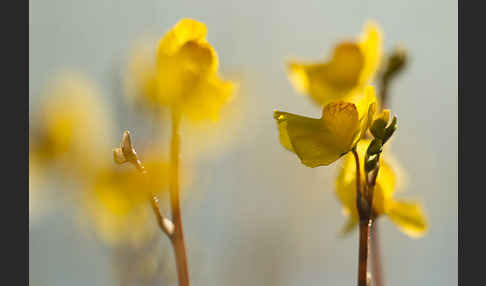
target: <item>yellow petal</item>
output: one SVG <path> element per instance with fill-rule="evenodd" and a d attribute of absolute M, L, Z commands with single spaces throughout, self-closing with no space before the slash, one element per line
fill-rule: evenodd
<path fill-rule="evenodd" d="M 216 53 L 212 47 L 207 42 L 186 42 L 177 52 L 172 55 L 164 57 L 159 57 L 156 77 L 154 78 L 155 82 L 156 92 L 159 102 L 163 104 L 166 103 L 170 104 L 178 100 L 182 100 L 187 101 L 188 98 L 201 83 L 216 73 L 218 60 Z"/>
<path fill-rule="evenodd" d="M 179 21 L 162 39 L 159 44 L 157 54 L 158 56 L 162 56 L 171 55 L 175 53 L 184 45 L 188 42 L 204 42 L 207 34 L 207 29 L 204 23 L 192 19 L 186 18 Z"/>
<path fill-rule="evenodd" d="M 323 110 L 322 119 L 328 129 L 333 135 L 335 140 L 337 141 L 337 145 L 344 146 L 343 151 L 349 151 L 350 147 L 355 140 L 358 130 L 357 130 L 359 119 L 359 113 L 355 104 L 340 101 L 326 105 Z"/>
<path fill-rule="evenodd" d="M 371 124 L 373 120 L 376 109 L 376 94 L 373 86 L 369 85 L 364 88 L 364 94 L 357 94 L 348 99 L 350 102 L 355 103 L 358 111 L 361 128 L 361 137 L 364 137 L 368 128 Z"/>
<path fill-rule="evenodd" d="M 331 164 L 351 149 L 356 137 L 359 133 L 359 124 L 358 113 L 354 104 L 342 102 L 328 104 L 324 109 L 322 119 L 309 118 L 285 112 L 275 111 L 274 116 L 279 127 L 281 142 L 284 147 L 295 152 L 305 166 L 314 167 Z"/>
<path fill-rule="evenodd" d="M 335 182 L 335 186 L 336 194 L 338 199 L 341 203 L 343 207 L 344 212 L 356 221 L 358 220 L 358 216 L 356 202 L 356 168 L 353 156 L 352 154 L 348 154 L 344 156 L 342 164 Z"/>
<path fill-rule="evenodd" d="M 336 46 L 334 50 L 333 57 L 328 66 L 327 73 L 327 78 L 332 85 L 341 89 L 347 89 L 355 86 L 358 82 L 359 76 L 364 64 L 364 58 L 358 45 L 354 43 L 345 42 Z"/>
<path fill-rule="evenodd" d="M 196 73 L 210 69 L 216 72 L 218 63 L 217 56 L 214 50 L 206 40 L 207 28 L 203 23 L 190 19 L 183 19 L 170 31 L 163 37 L 159 44 L 157 54 L 158 69 L 171 69 L 166 65 L 173 65 L 182 69 L 187 69 Z"/>
<path fill-rule="evenodd" d="M 395 171 L 391 165 L 386 161 L 386 157 L 382 155 L 380 162 L 380 167 L 375 188 L 374 199 L 374 205 L 373 207 L 375 211 L 380 214 L 386 213 L 390 207 L 393 196 L 396 186 L 396 178 Z"/>
<path fill-rule="evenodd" d="M 288 116 L 286 112 L 284 115 L 284 112 L 274 111 L 274 119 L 276 119 L 279 133 L 279 139 L 282 146 L 288 150 L 295 153 L 294 149 L 293 149 L 287 129 L 287 122 Z"/>
<path fill-rule="evenodd" d="M 232 99 L 235 89 L 235 84 L 230 81 L 224 81 L 216 75 L 211 75 L 204 80 L 199 82 L 186 97 L 186 101 L 181 103 L 181 107 L 185 115 L 190 119 L 194 121 L 204 120 L 208 119 L 214 121 L 219 120 L 220 111 L 221 107 Z"/>
<path fill-rule="evenodd" d="M 213 48 L 209 43 L 205 42 L 188 42 L 183 45 L 175 55 L 178 65 L 182 66 L 186 69 L 191 71 L 195 73 L 200 73 L 210 71 L 216 71 L 218 66 L 218 60 L 217 55 Z"/>
<path fill-rule="evenodd" d="M 318 69 L 320 65 L 316 65 L 304 64 L 292 61 L 288 65 L 288 75 L 289 79 L 299 93 L 310 93 L 310 82 L 308 74 L 308 70 L 314 69 Z"/>
<path fill-rule="evenodd" d="M 382 34 L 381 30 L 377 24 L 372 21 L 368 21 L 365 25 L 362 35 L 359 42 L 359 46 L 364 56 L 364 64 L 363 69 L 360 76 L 360 82 L 363 84 L 369 83 L 372 79 L 376 73 L 378 69 L 381 62 L 382 52 Z"/>
<path fill-rule="evenodd" d="M 308 64 L 291 61 L 288 66 L 288 75 L 290 80 L 298 92 L 310 94 L 316 103 L 324 106 L 333 101 L 341 99 L 347 96 L 350 92 L 358 83 L 360 72 L 363 66 L 363 57 L 360 49 L 357 44 L 345 42 L 337 45 L 334 51 L 332 59 L 326 63 Z"/>
<path fill-rule="evenodd" d="M 363 86 L 371 82 L 379 67 L 381 59 L 382 49 L 382 35 L 378 25 L 370 21 L 365 24 L 364 31 L 357 42 L 342 42 L 335 47 L 332 58 L 328 62 L 306 63 L 291 61 L 288 66 L 288 75 L 290 80 L 298 92 L 311 95 L 312 99 L 318 104 L 324 106 L 333 101 L 340 100 L 349 101 L 349 98 L 361 94 Z"/>
<path fill-rule="evenodd" d="M 391 220 L 395 223 L 400 230 L 411 237 L 420 237 L 424 235 L 428 228 L 426 218 L 421 205 L 417 202 L 399 201 L 395 201 L 387 214 Z"/>

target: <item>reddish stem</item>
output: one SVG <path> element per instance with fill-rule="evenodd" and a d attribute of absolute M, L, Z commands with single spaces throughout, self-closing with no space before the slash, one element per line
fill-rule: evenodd
<path fill-rule="evenodd" d="M 359 239 L 359 254 L 358 277 L 358 286 L 367 286 L 368 274 L 368 269 L 367 264 L 368 260 L 370 235 L 370 229 L 372 224 L 372 220 L 370 219 L 368 220 L 360 220 L 359 228 L 360 232 Z"/>
<path fill-rule="evenodd" d="M 372 226 L 371 231 L 371 249 L 372 269 L 374 282 L 373 286 L 383 286 L 384 284 L 381 261 L 381 255 L 379 245 L 380 245 L 379 240 L 378 226 L 376 222 L 375 220 L 375 222 Z"/>

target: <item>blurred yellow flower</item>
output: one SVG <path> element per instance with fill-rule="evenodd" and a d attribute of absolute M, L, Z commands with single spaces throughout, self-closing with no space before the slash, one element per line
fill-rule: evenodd
<path fill-rule="evenodd" d="M 109 244 L 118 244 L 123 242 L 138 243 L 148 238 L 153 233 L 153 228 L 149 227 L 149 223 L 153 215 L 147 202 L 148 195 L 143 187 L 145 184 L 138 178 L 140 174 L 133 170 L 123 172 L 114 168 L 99 171 L 92 185 L 88 185 L 89 189 L 85 190 L 83 203 L 86 203 L 87 214 L 91 216 L 93 222 L 98 235 L 100 237 Z"/>
<path fill-rule="evenodd" d="M 149 199 L 152 193 L 162 195 L 167 190 L 168 178 L 168 162 L 164 160 L 150 162 L 146 167 L 151 171 L 145 176 L 141 175 L 135 168 L 122 168 L 117 165 L 97 170 L 96 175 L 88 185 L 83 195 L 83 203 L 85 207 L 83 210 L 89 212 L 83 212 L 91 217 L 99 236 L 106 242 L 110 244 L 129 243 L 135 244 L 140 243 L 151 237 L 155 230 L 159 230 L 154 225 L 155 220 L 153 212 L 150 208 Z"/>
<path fill-rule="evenodd" d="M 107 114 L 107 109 L 100 100 L 97 90 L 89 80 L 77 74 L 65 73 L 54 80 L 47 88 L 45 94 L 46 99 L 34 115 L 31 150 L 40 161 L 44 163 L 54 160 L 66 163 L 70 169 L 77 169 L 77 171 L 91 171 L 93 164 L 97 163 L 105 157 L 104 152 L 109 149 L 107 137 L 111 126 Z"/>
<path fill-rule="evenodd" d="M 338 100 L 348 101 L 354 97 L 362 95 L 363 88 L 368 84 L 370 84 L 380 64 L 382 51 L 382 34 L 378 25 L 373 22 L 366 22 L 363 33 L 357 41 L 353 42 L 343 42 L 338 44 L 335 48 L 331 59 L 326 62 L 310 63 L 306 63 L 295 61 L 290 61 L 288 65 L 288 75 L 290 80 L 294 86 L 299 92 L 310 95 L 317 104 L 324 106 L 333 101 Z"/>
<path fill-rule="evenodd" d="M 279 133 L 280 141 L 283 146 L 290 151 L 294 152 L 300 159 L 303 164 L 309 167 L 315 167 L 331 164 L 352 149 L 360 138 L 364 135 L 370 123 L 374 113 L 376 100 L 375 92 L 373 86 L 368 86 L 365 90 L 365 95 L 354 102 L 335 101 L 328 104 L 323 108 L 322 115 L 319 119 L 305 117 L 285 112 L 277 111 L 274 112 L 274 117 L 277 121 Z"/>
<path fill-rule="evenodd" d="M 399 199 L 392 197 L 396 187 L 396 169 L 382 158 L 374 192 L 373 201 L 373 210 L 376 215 L 386 215 L 392 220 L 401 231 L 412 237 L 420 237 L 427 231 L 427 221 L 421 205 L 417 202 Z M 343 210 L 346 215 L 349 215 L 349 219 L 344 231 L 350 231 L 359 221 L 356 198 L 357 193 L 356 188 L 356 168 L 355 161 L 352 154 L 348 154 L 345 158 L 336 181 L 336 193 L 338 198 L 343 205 Z M 371 140 L 365 139 L 357 143 L 357 151 L 360 161 L 362 174 L 361 176 L 364 185 L 364 159 L 367 148 Z"/>
<path fill-rule="evenodd" d="M 97 234 L 102 240 L 111 245 L 142 245 L 160 231 L 156 224 L 156 218 L 149 202 L 150 196 L 155 195 L 163 202 L 168 192 L 169 176 L 169 161 L 159 152 L 152 151 L 144 155 L 144 166 L 147 172 L 144 176 L 132 166 L 128 165 L 123 166 L 111 165 L 97 169 L 96 174 L 87 185 L 82 198 L 83 206 L 81 216 L 88 215 L 95 228 Z M 189 181 L 187 170 L 182 169 L 181 188 L 187 188 Z"/>
<path fill-rule="evenodd" d="M 133 81 L 133 85 L 143 95 L 143 99 L 154 107 L 167 106 L 181 112 L 185 116 L 195 121 L 206 119 L 216 121 L 219 117 L 220 108 L 231 99 L 234 91 L 234 84 L 229 81 L 222 80 L 218 74 L 218 57 L 214 49 L 206 40 L 207 28 L 203 23 L 190 19 L 183 19 L 174 26 L 159 42 L 154 58 L 146 54 L 148 49 L 139 49 L 133 57 L 130 66 L 131 81 Z"/>

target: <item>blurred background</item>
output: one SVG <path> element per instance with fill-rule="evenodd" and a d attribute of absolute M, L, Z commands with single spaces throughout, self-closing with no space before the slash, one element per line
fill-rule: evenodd
<path fill-rule="evenodd" d="M 169 243 L 153 222 L 146 231 L 116 227 L 122 239 L 104 231 L 114 224 L 108 220 L 94 225 L 88 217 L 104 216 L 95 207 L 84 204 L 90 186 L 86 178 L 96 166 L 113 165 L 111 149 L 119 145 L 123 130 L 131 130 L 136 147 L 147 149 L 161 142 L 157 154 L 167 152 L 167 141 L 152 134 L 166 132 L 169 125 L 162 119 L 145 113 L 127 97 L 126 78 L 127 66 L 138 42 L 157 40 L 182 18 L 189 17 L 204 22 L 208 28 L 208 40 L 218 52 L 222 77 L 240 82 L 236 99 L 226 110 L 227 115 L 212 131 L 183 129 L 184 189 L 183 214 L 192 285 L 355 285 L 358 244 L 356 231 L 344 238 L 337 235 L 345 220 L 334 192 L 337 164 L 312 169 L 301 165 L 296 157 L 281 146 L 272 113 L 274 109 L 316 117 L 321 111 L 306 98 L 298 95 L 287 79 L 285 61 L 290 59 L 325 60 L 336 42 L 358 37 L 366 20 L 373 19 L 383 28 L 385 52 L 402 43 L 411 56 L 407 70 L 392 84 L 389 105 L 399 119 L 399 128 L 393 140 L 393 154 L 405 173 L 405 183 L 397 196 L 417 199 L 424 204 L 429 224 L 428 234 L 420 239 L 410 239 L 385 218 L 379 220 L 382 257 L 386 283 L 390 285 L 457 285 L 458 129 L 457 125 L 458 59 L 457 1 L 182 1 L 133 1 L 95 0 L 77 1 L 46 0 L 29 2 L 29 88 L 30 142 L 42 141 L 36 130 L 53 112 L 75 114 L 88 125 L 77 143 L 100 146 L 92 156 L 79 154 L 87 164 L 79 170 L 68 170 L 73 158 L 44 167 L 46 159 L 39 155 L 30 159 L 29 285 L 176 285 L 175 268 Z M 80 103 L 64 103 L 49 96 L 66 90 L 93 95 Z M 72 84 L 63 87 L 56 83 L 60 75 Z M 101 178 L 94 185 L 104 184 L 111 179 Z M 146 214 L 140 209 L 136 219 L 143 219 Z M 141 152 L 142 158 L 149 156 L 152 151 Z"/>

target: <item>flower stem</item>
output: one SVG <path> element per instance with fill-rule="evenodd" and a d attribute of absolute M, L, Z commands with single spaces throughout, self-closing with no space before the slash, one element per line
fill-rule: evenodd
<path fill-rule="evenodd" d="M 180 138 L 179 130 L 181 118 L 180 112 L 176 110 L 172 110 L 172 135 L 171 142 L 170 165 L 170 200 L 172 215 L 172 219 L 174 226 L 174 230 L 172 236 L 170 237 L 174 252 L 178 277 L 179 286 L 189 286 L 189 274 L 184 237 L 182 222 L 182 216 L 180 204 L 179 177 Z"/>
<path fill-rule="evenodd" d="M 368 274 L 368 267 L 367 267 L 369 248 L 370 234 L 370 230 L 372 223 L 372 219 L 366 220 L 360 220 L 359 227 L 360 234 L 359 237 L 359 253 L 358 276 L 358 286 L 367 286 Z"/>
<path fill-rule="evenodd" d="M 374 282 L 373 286 L 383 286 L 384 284 L 382 269 L 381 260 L 379 237 L 378 230 L 378 226 L 376 222 L 372 225 L 371 232 L 371 249 L 372 265 L 372 269 Z"/>
<path fill-rule="evenodd" d="M 357 196 L 357 200 L 358 208 L 359 208 L 361 196 L 362 195 L 361 184 L 361 175 L 359 158 L 358 154 L 356 150 L 356 148 L 355 146 L 352 150 L 353 155 L 354 155 L 356 166 L 356 180 Z"/>
<path fill-rule="evenodd" d="M 359 226 L 359 244 L 358 279 L 358 286 L 367 286 L 368 269 L 367 265 L 369 249 L 369 239 L 370 227 L 372 222 L 370 217 L 366 215 L 368 207 L 366 207 L 366 203 L 363 199 L 364 194 L 362 190 L 361 182 L 361 178 L 360 163 L 358 154 L 355 146 L 352 150 L 355 159 L 356 167 L 356 178 L 357 198 L 356 202 L 360 221 Z"/>

